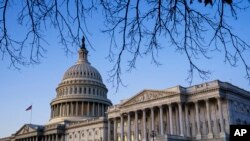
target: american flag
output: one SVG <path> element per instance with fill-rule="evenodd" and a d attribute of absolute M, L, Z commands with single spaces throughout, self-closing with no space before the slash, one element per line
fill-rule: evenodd
<path fill-rule="evenodd" d="M 32 109 L 32 105 L 30 105 L 25 111 L 31 110 Z"/>

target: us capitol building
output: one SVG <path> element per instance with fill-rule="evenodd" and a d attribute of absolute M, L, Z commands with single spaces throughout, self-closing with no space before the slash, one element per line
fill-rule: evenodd
<path fill-rule="evenodd" d="M 44 125 L 25 124 L 15 133 L 8 137 L 0 139 L 0 141 L 153 141 L 194 141 L 198 140 L 215 141 L 229 140 L 229 124 L 250 124 L 250 92 L 228 83 L 217 80 L 201 84 L 188 87 L 177 86 L 161 90 L 144 90 L 129 99 L 123 100 L 118 105 L 112 105 L 112 103 L 107 97 L 108 90 L 102 80 L 100 73 L 89 63 L 87 58 L 88 52 L 85 46 L 83 37 L 83 42 L 79 51 L 79 58 L 76 64 L 69 68 L 65 73 L 62 80 L 56 89 L 57 97 L 51 100 L 51 117 L 48 123 Z"/>

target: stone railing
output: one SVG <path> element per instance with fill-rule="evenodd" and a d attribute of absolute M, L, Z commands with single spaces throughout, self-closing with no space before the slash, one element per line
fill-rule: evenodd
<path fill-rule="evenodd" d="M 118 110 L 120 106 L 121 105 L 113 105 L 108 107 L 108 112 Z"/>

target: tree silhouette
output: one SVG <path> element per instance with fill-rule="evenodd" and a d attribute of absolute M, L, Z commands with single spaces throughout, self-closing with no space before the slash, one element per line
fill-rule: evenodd
<path fill-rule="evenodd" d="M 46 39 L 43 34 L 49 25 L 58 32 L 60 42 L 65 48 L 66 53 L 71 51 L 69 45 L 75 44 L 78 45 L 83 34 L 86 38 L 86 41 L 90 44 L 88 37 L 87 17 L 93 12 L 97 10 L 103 13 L 105 29 L 102 31 L 110 35 L 109 60 L 113 61 L 114 65 L 110 72 L 110 81 L 118 86 L 122 83 L 121 74 L 122 70 L 121 61 L 124 60 L 128 61 L 129 66 L 128 70 L 135 68 L 137 58 L 144 55 L 151 55 L 153 61 L 156 65 L 160 64 L 156 58 L 157 52 L 166 46 L 161 45 L 162 40 L 169 45 L 185 55 L 189 63 L 189 69 L 188 79 L 191 84 L 194 72 L 197 72 L 202 79 L 206 79 L 209 75 L 210 71 L 199 66 L 194 62 L 200 55 L 208 59 L 211 58 L 206 54 L 213 50 L 220 51 L 225 57 L 225 61 L 230 63 L 231 66 L 235 66 L 240 62 L 244 64 L 246 75 L 246 79 L 250 80 L 250 68 L 248 63 L 243 56 L 243 52 L 250 48 L 249 44 L 243 40 L 233 32 L 232 28 L 226 20 L 227 18 L 237 19 L 237 14 L 248 7 L 244 5 L 249 2 L 242 1 L 238 2 L 230 0 L 200 0 L 196 1 L 192 0 L 147 0 L 143 1 L 137 0 L 134 1 L 130 0 L 73 0 L 75 1 L 65 0 L 61 1 L 57 0 L 25 0 L 18 2 L 7 0 L 2 0 L 0 4 L 0 50 L 2 59 L 6 56 L 10 57 L 11 65 L 15 67 L 19 65 L 26 65 L 38 63 L 45 53 L 46 49 L 41 43 L 46 43 Z M 17 19 L 19 25 L 28 28 L 22 40 L 15 39 L 9 31 L 9 22 L 11 18 Z M 17 5 L 20 9 L 17 17 L 7 16 L 10 9 Z M 133 58 L 126 58 L 125 53 L 130 53 Z M 28 47 L 29 54 L 26 52 Z"/>

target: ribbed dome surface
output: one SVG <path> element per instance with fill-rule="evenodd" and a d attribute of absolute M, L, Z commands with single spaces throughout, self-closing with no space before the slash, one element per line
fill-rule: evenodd
<path fill-rule="evenodd" d="M 75 78 L 73 79 L 89 80 L 95 80 L 101 82 L 102 82 L 102 79 L 100 73 L 93 67 L 87 62 L 82 62 L 80 63 L 79 63 L 70 67 L 65 73 L 63 78 L 63 82 L 65 80 Z"/>

